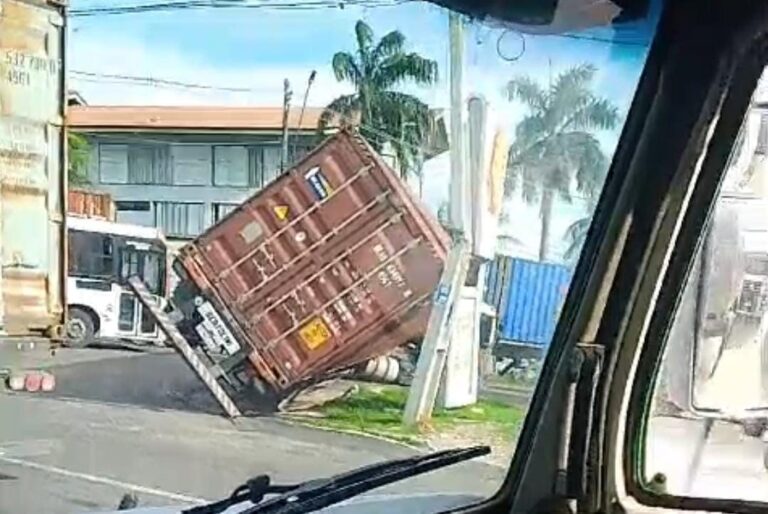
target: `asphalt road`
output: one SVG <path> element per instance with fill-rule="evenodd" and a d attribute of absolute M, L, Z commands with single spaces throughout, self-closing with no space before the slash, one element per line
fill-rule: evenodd
<path fill-rule="evenodd" d="M 381 441 L 298 427 L 273 418 L 251 418 L 234 424 L 220 415 L 217 406 L 175 354 L 149 355 L 105 352 L 101 359 L 89 352 L 82 363 L 71 357 L 54 367 L 58 390 L 53 395 L 0 393 L 0 506 L 0 514 L 93 512 L 114 509 L 123 493 L 137 491 L 143 505 L 186 504 L 228 495 L 234 487 L 253 475 L 268 473 L 276 483 L 290 483 L 327 475 L 377 461 L 410 455 L 415 451 Z M 392 492 L 458 491 L 490 495 L 499 485 L 505 470 L 480 463 L 465 463 L 388 487 Z"/>

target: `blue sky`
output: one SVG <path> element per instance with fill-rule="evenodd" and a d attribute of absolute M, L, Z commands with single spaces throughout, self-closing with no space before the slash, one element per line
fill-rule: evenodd
<path fill-rule="evenodd" d="M 92 104 L 209 104 L 274 106 L 282 104 L 282 79 L 290 79 L 298 103 L 312 68 L 318 72 L 307 104 L 321 107 L 339 95 L 351 92 L 350 86 L 336 81 L 330 70 L 331 56 L 338 50 L 355 50 L 354 23 L 361 18 L 371 25 L 378 38 L 394 28 L 406 35 L 408 48 L 437 61 L 440 73 L 439 83 L 429 89 L 405 85 L 404 90 L 437 107 L 448 108 L 448 12 L 429 3 L 407 2 L 391 6 L 366 8 L 354 6 L 293 11 L 269 9 L 213 9 L 125 15 L 72 18 L 70 22 L 69 61 L 71 70 L 159 78 L 212 85 L 248 88 L 246 93 L 173 89 L 70 76 L 70 83 Z M 528 75 L 546 85 L 550 78 L 571 66 L 588 61 L 599 69 L 595 82 L 595 91 L 615 103 L 622 114 L 626 114 L 645 56 L 645 47 L 635 44 L 648 38 L 645 34 L 628 31 L 620 36 L 631 44 L 610 44 L 614 31 L 607 28 L 569 36 L 523 35 L 491 23 L 471 22 L 465 29 L 465 92 L 485 97 L 496 120 L 512 136 L 515 124 L 525 115 L 520 105 L 507 101 L 502 94 L 504 85 L 515 75 Z M 446 155 L 429 163 L 426 169 L 425 200 L 434 209 L 447 198 L 448 159 Z M 528 221 L 509 228 L 518 239 L 535 242 L 535 207 L 516 205 L 514 218 Z M 571 205 L 560 205 L 552 236 L 556 240 L 568 224 L 583 214 L 583 205 L 578 200 Z M 116 5 L 118 0 L 72 0 L 71 9 Z M 598 134 L 607 154 L 612 154 L 617 132 Z M 120 0 L 119 5 L 135 5 L 139 0 Z"/>

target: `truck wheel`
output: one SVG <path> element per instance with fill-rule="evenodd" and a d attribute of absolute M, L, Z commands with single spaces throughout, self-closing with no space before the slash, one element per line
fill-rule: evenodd
<path fill-rule="evenodd" d="M 67 346 L 77 348 L 82 348 L 86 347 L 93 342 L 95 331 L 95 324 L 90 314 L 81 309 L 74 307 L 69 310 L 69 318 L 66 327 L 66 336 Z"/>

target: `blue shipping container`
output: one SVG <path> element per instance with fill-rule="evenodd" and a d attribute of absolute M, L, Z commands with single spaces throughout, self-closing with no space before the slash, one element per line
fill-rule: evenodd
<path fill-rule="evenodd" d="M 519 343 L 546 347 L 552 339 L 561 308 L 571 279 L 571 271 L 567 266 L 499 256 L 488 269 L 485 296 L 485 302 L 495 306 L 499 316 L 499 338 L 501 343 Z"/>

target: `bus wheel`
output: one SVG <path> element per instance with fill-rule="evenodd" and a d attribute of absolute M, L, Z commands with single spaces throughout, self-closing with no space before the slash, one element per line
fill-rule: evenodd
<path fill-rule="evenodd" d="M 82 348 L 88 346 L 93 340 L 95 332 L 95 325 L 91 315 L 79 308 L 75 307 L 69 309 L 69 318 L 66 326 L 67 344 L 69 347 Z"/>

